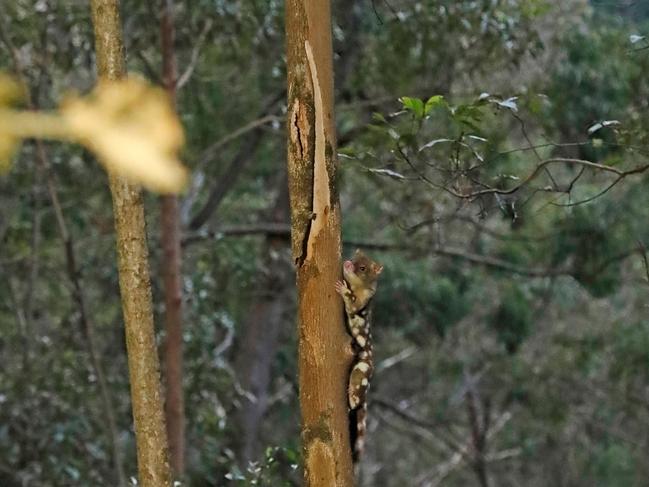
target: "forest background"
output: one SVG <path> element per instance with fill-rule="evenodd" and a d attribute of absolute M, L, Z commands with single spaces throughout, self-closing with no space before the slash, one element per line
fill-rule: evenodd
<path fill-rule="evenodd" d="M 360 247 L 385 266 L 374 308 L 376 371 L 371 393 L 368 443 L 360 471 L 360 485 L 645 486 L 649 478 L 645 455 L 649 438 L 649 324 L 646 314 L 649 187 L 646 175 L 649 131 L 649 4 L 641 1 L 341 1 L 332 1 L 336 115 L 345 255 Z M 300 483 L 295 277 L 290 252 L 286 160 L 286 70 L 283 2 L 174 0 L 175 52 L 178 62 L 177 107 L 187 138 L 183 159 L 192 171 L 191 185 L 178 201 L 181 220 L 185 445 L 184 481 L 189 485 L 296 485 Z M 0 180 L 0 436 L 0 485 L 115 485 L 115 451 L 128 477 L 135 476 L 135 450 L 108 178 L 83 148 L 45 143 L 50 173 L 38 169 L 39 144 L 27 143 Z M 14 72 L 17 58 L 35 108 L 53 109 L 71 88 L 86 93 L 96 81 L 92 25 L 87 2 L 13 0 L 0 3 L 0 70 Z M 155 2 L 121 1 L 128 70 L 164 85 L 160 32 L 164 9 Z M 157 195 L 145 194 L 157 324 L 164 321 L 163 275 L 165 266 Z M 56 223 L 60 209 L 70 235 L 63 240 Z M 77 269 L 70 278 L 68 246 L 74 247 Z M 80 282 L 86 305 L 82 310 L 74 296 Z M 60 206 L 51 204 L 50 186 L 56 187 Z M 107 429 L 107 403 L 115 424 Z"/>

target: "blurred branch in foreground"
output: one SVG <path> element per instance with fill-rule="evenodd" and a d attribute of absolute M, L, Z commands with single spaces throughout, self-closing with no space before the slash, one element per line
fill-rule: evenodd
<path fill-rule="evenodd" d="M 12 110 L 7 106 L 21 98 L 22 88 L 4 75 L 0 75 L 0 166 L 9 167 L 8 162 L 21 140 L 28 138 L 41 138 L 67 141 L 81 144 L 95 153 L 108 171 L 121 175 L 154 191 L 169 193 L 179 192 L 186 186 L 187 170 L 177 159 L 176 154 L 184 141 L 183 130 L 163 91 L 149 86 L 144 81 L 134 78 L 122 81 L 102 82 L 86 97 L 70 97 L 62 103 L 58 113 L 49 113 Z"/>

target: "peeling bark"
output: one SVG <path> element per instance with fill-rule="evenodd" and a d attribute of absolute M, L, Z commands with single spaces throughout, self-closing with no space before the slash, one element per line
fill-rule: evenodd
<path fill-rule="evenodd" d="M 302 416 L 302 436 L 305 471 L 304 478 L 307 486 L 349 486 L 354 485 L 346 397 L 346 386 L 352 359 L 350 339 L 344 328 L 341 302 L 334 290 L 334 282 L 340 278 L 341 260 L 340 212 L 335 182 L 337 165 L 335 154 L 335 133 L 333 115 L 333 83 L 330 1 L 311 2 L 304 0 L 289 0 L 286 5 L 288 92 L 288 170 L 291 207 L 291 238 L 293 257 L 296 265 L 299 306 L 298 312 L 300 401 Z"/>
<path fill-rule="evenodd" d="M 120 177 L 112 174 L 109 179 L 113 202 L 117 245 L 119 279 L 124 319 L 130 382 L 138 461 L 139 486 L 148 487 L 162 487 L 171 485 L 171 474 L 168 461 L 168 446 L 163 414 L 159 367 L 154 332 L 153 314 L 144 213 L 141 190 Z M 91 0 L 98 74 L 101 79 L 117 80 L 126 76 L 124 53 L 120 21 L 118 0 Z"/>

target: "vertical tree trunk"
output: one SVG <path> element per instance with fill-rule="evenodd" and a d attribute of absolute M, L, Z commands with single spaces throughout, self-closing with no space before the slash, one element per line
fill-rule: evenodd
<path fill-rule="evenodd" d="M 153 315 L 143 203 L 140 188 L 127 183 L 122 177 L 110 174 L 110 186 L 113 202 L 117 244 L 119 279 L 124 320 L 138 461 L 139 485 L 146 487 L 162 487 L 171 485 L 171 475 L 168 460 L 168 448 L 163 413 L 159 366 L 154 333 Z M 91 0 L 98 74 L 101 79 L 117 80 L 126 76 L 125 63 L 120 21 L 118 0 Z"/>
<path fill-rule="evenodd" d="M 334 291 L 335 282 L 341 274 L 340 210 L 335 182 L 337 167 L 333 110 L 333 79 L 330 1 L 287 0 L 286 8 L 288 95 L 288 172 L 291 207 L 291 228 L 292 250 L 297 272 L 299 351 L 299 377 L 305 484 L 309 486 L 350 486 L 354 483 L 351 456 L 346 389 L 353 354 L 349 337 L 344 327 L 341 301 Z"/>
<path fill-rule="evenodd" d="M 182 262 L 178 198 L 174 195 L 163 195 L 161 199 L 161 235 L 163 259 L 162 263 L 164 292 L 166 340 L 164 349 L 165 397 L 165 411 L 167 430 L 169 441 L 171 465 L 176 478 L 182 477 L 184 470 L 185 421 L 183 387 L 182 294 L 182 277 L 181 268 Z M 163 78 L 166 90 L 175 105 L 176 99 L 177 71 L 174 44 L 175 31 L 173 13 L 173 0 L 163 0 L 161 23 L 162 56 L 163 64 Z"/>
<path fill-rule="evenodd" d="M 237 374 L 243 387 L 253 397 L 244 397 L 238 415 L 238 420 L 242 434 L 238 445 L 240 463 L 243 468 L 251 461 L 258 460 L 261 423 L 267 410 L 273 360 L 276 354 L 281 326 L 289 300 L 285 289 L 289 289 L 292 274 L 287 256 L 287 240 L 284 236 L 267 235 L 263 250 L 265 258 L 260 271 L 261 278 L 257 283 L 255 296 L 256 302 L 246 317 L 240 351 L 237 354 Z M 281 171 L 280 183 L 281 187 L 274 205 L 269 214 L 268 220 L 275 223 L 285 223 L 288 219 L 288 195 L 285 172 Z"/>

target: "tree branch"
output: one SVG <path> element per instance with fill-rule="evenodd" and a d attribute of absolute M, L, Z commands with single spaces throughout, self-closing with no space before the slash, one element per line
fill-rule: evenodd
<path fill-rule="evenodd" d="M 190 79 L 196 67 L 200 52 L 204 44 L 208 34 L 213 24 L 212 19 L 208 18 L 196 41 L 190 57 L 190 61 L 185 69 L 176 82 L 176 90 L 181 90 Z"/>
<path fill-rule="evenodd" d="M 283 122 L 285 117 L 269 114 L 247 123 L 222 137 L 204 150 L 199 157 L 196 168 L 196 170 L 203 170 L 205 166 L 215 157 L 220 149 L 230 142 L 266 124 L 273 122 Z"/>
<path fill-rule="evenodd" d="M 183 205 L 182 214 L 187 214 L 196 197 L 201 185 L 199 181 L 203 174 L 202 170 L 217 154 L 224 145 L 244 135 L 249 134 L 247 139 L 211 191 L 206 202 L 190 222 L 188 226 L 192 230 L 197 230 L 211 217 L 235 182 L 247 163 L 253 155 L 262 141 L 263 133 L 261 128 L 264 124 L 280 119 L 273 115 L 263 115 L 256 120 L 252 121 L 220 139 L 202 152 L 195 170 L 196 177 L 192 183 L 192 188 Z M 283 99 L 286 90 L 282 90 L 267 103 L 262 112 L 267 114 L 277 102 Z"/>
<path fill-rule="evenodd" d="M 433 188 L 438 190 L 442 190 L 460 199 L 473 199 L 481 196 L 490 195 L 511 195 L 526 186 L 538 176 L 540 172 L 544 170 L 551 164 L 563 164 L 579 166 L 610 173 L 615 174 L 617 177 L 613 183 L 600 193 L 593 197 L 579 202 L 561 206 L 572 206 L 585 203 L 594 199 L 604 194 L 623 179 L 629 176 L 646 172 L 649 168 L 649 163 L 641 165 L 625 171 L 611 166 L 582 159 L 557 157 L 546 159 L 537 164 L 533 170 L 518 184 L 510 188 L 505 189 L 490 187 L 481 183 L 486 188 L 478 191 L 463 193 L 457 191 L 452 188 L 434 181 L 415 166 L 403 149 L 402 145 L 397 144 L 397 150 L 405 162 L 421 181 Z M 559 192 L 566 192 L 565 188 L 558 188 L 549 188 L 548 190 Z"/>
<path fill-rule="evenodd" d="M 259 129 L 255 129 L 231 162 L 221 177 L 216 183 L 210 192 L 207 201 L 190 222 L 188 226 L 190 230 L 196 230 L 206 223 L 211 216 L 216 210 L 228 192 L 232 187 L 238 177 L 257 149 L 262 139 L 262 133 Z"/>

